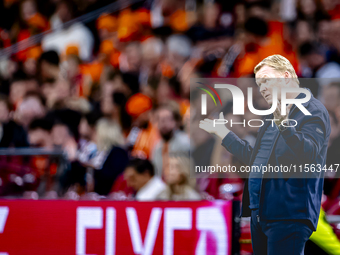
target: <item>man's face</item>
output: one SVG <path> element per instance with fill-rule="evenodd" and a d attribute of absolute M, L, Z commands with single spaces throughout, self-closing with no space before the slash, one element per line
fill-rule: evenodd
<path fill-rule="evenodd" d="M 52 133 L 51 131 L 52 136 L 52 140 L 54 145 L 60 146 L 64 146 L 69 135 L 68 133 L 68 129 L 66 125 L 58 124 L 52 128 Z"/>
<path fill-rule="evenodd" d="M 49 132 L 38 128 L 39 129 L 31 130 L 28 133 L 28 135 L 30 146 L 39 148 L 42 147 L 49 147 L 49 141 L 51 141 L 51 137 Z"/>
<path fill-rule="evenodd" d="M 176 127 L 176 122 L 171 111 L 167 109 L 160 109 L 158 112 L 158 128 L 160 133 L 163 138 L 170 136 Z"/>
<path fill-rule="evenodd" d="M 27 90 L 26 87 L 26 82 L 24 81 L 16 81 L 12 83 L 10 87 L 9 98 L 11 103 L 15 104 L 21 100 L 24 96 Z"/>
<path fill-rule="evenodd" d="M 92 131 L 91 133 L 91 128 L 88 123 L 86 119 L 87 118 L 82 118 L 79 124 L 78 130 L 81 137 L 82 138 L 88 140 L 92 139 L 91 138 Z"/>
<path fill-rule="evenodd" d="M 256 82 L 259 87 L 261 95 L 262 95 L 269 105 L 272 105 L 273 101 L 273 88 L 277 88 L 277 96 L 278 100 L 281 100 L 281 88 L 285 86 L 284 75 L 277 71 L 271 67 L 267 66 L 263 66 L 256 74 L 255 79 L 256 77 Z"/>
<path fill-rule="evenodd" d="M 9 110 L 6 103 L 2 101 L 0 101 L 0 123 L 3 123 L 8 122 L 9 118 Z"/>
<path fill-rule="evenodd" d="M 19 106 L 16 113 L 17 113 L 18 119 L 21 124 L 25 126 L 28 126 L 31 121 L 36 118 L 43 117 L 45 112 L 44 106 L 41 103 L 37 98 L 33 97 L 29 97 L 25 99 L 24 99 L 20 105 Z"/>
<path fill-rule="evenodd" d="M 124 172 L 124 179 L 126 180 L 127 184 L 127 186 L 132 188 L 136 191 L 137 191 L 143 187 L 151 178 L 149 174 L 145 173 L 146 174 L 140 174 L 132 167 L 127 167 Z"/>

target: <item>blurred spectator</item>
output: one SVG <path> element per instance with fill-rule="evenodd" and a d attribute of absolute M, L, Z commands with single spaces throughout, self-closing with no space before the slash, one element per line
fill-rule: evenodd
<path fill-rule="evenodd" d="M 129 144 L 132 148 L 132 156 L 144 159 L 148 158 L 149 159 L 153 150 L 155 146 L 159 140 L 159 136 L 154 117 L 154 112 L 152 109 L 152 102 L 150 98 L 140 93 L 137 93 L 129 98 L 125 106 L 127 112 L 133 119 L 133 127 L 127 139 Z"/>
<path fill-rule="evenodd" d="M 190 56 L 191 55 L 192 47 L 191 43 L 188 37 L 181 35 L 173 35 L 168 38 L 166 43 L 167 49 L 167 54 L 166 58 L 168 63 L 174 72 L 177 73 L 183 66 Z"/>
<path fill-rule="evenodd" d="M 313 43 L 307 42 L 300 46 L 299 51 L 300 55 L 302 59 L 306 65 L 310 70 L 310 75 L 304 77 L 323 78 L 322 85 L 330 83 L 330 78 L 340 78 L 340 68 L 339 64 L 335 62 L 331 62 L 327 63 L 325 57 L 319 49 Z"/>
<path fill-rule="evenodd" d="M 127 112 L 125 107 L 127 100 L 126 96 L 121 92 L 115 92 L 112 94 L 113 102 L 113 109 L 111 117 L 114 120 L 119 124 L 122 129 L 124 137 L 127 137 L 131 129 L 132 122 L 132 118 L 131 117 Z"/>
<path fill-rule="evenodd" d="M 80 122 L 80 118 L 77 113 L 70 110 L 57 110 L 46 117 L 49 118 L 54 118 L 54 123 L 51 132 L 52 140 L 55 147 L 63 150 L 66 154 L 69 162 L 68 167 L 62 174 L 60 178 L 61 189 L 63 193 L 67 191 L 74 190 L 78 195 L 82 195 L 86 190 L 86 168 L 79 163 L 77 156 L 77 152 L 78 146 L 77 142 L 78 136 L 78 132 L 77 128 Z"/>
<path fill-rule="evenodd" d="M 54 124 L 51 132 L 52 136 L 52 140 L 54 145 L 63 149 L 67 154 L 68 158 L 71 162 L 76 160 L 77 144 L 75 137 L 70 128 L 67 124 L 61 121 L 56 121 Z"/>
<path fill-rule="evenodd" d="M 115 180 L 124 170 L 128 162 L 128 156 L 127 151 L 123 148 L 125 141 L 124 141 L 121 129 L 116 122 L 105 119 L 101 119 L 97 122 L 95 136 L 95 141 L 97 145 L 97 152 L 91 161 L 91 165 L 96 169 L 94 174 L 95 184 L 94 191 L 101 195 L 107 195 L 110 191 L 113 184 Z"/>
<path fill-rule="evenodd" d="M 50 51 L 45 51 L 43 52 L 38 60 L 37 71 L 38 76 L 41 80 L 39 81 L 42 83 L 46 82 L 52 79 L 57 79 L 59 75 L 59 66 L 60 60 L 59 56 L 57 52 L 53 50 L 48 50 Z"/>
<path fill-rule="evenodd" d="M 340 105 L 340 82 L 333 82 L 326 86 L 324 87 L 322 91 L 321 99 L 327 110 L 333 113 L 334 114 L 336 114 L 340 109 L 338 109 Z M 338 119 L 340 116 L 337 116 Z"/>
<path fill-rule="evenodd" d="M 47 20 L 41 14 L 37 12 L 37 8 L 36 3 L 34 0 L 26 0 L 22 2 L 21 7 L 21 18 L 28 23 L 28 25 L 35 29 L 39 31 L 43 31 L 48 29 L 49 27 Z"/>
<path fill-rule="evenodd" d="M 308 42 L 313 41 L 314 37 L 313 29 L 311 25 L 305 20 L 298 20 L 296 26 L 296 45 L 300 46 L 301 45 L 304 43 Z"/>
<path fill-rule="evenodd" d="M 9 92 L 9 98 L 10 102 L 14 107 L 16 109 L 23 99 L 27 91 L 34 91 L 38 89 L 38 85 L 36 80 L 32 79 L 25 74 L 22 70 L 20 70 L 15 73 L 14 72 L 13 78 L 10 85 Z"/>
<path fill-rule="evenodd" d="M 4 148 L 15 147 L 27 147 L 28 145 L 27 136 L 25 131 L 22 126 L 18 125 L 17 123 L 10 119 L 11 104 L 9 102 L 5 97 L 1 96 L 0 99 L 0 147 Z"/>
<path fill-rule="evenodd" d="M 23 127 L 27 128 L 33 119 L 40 118 L 44 117 L 46 113 L 45 104 L 45 100 L 39 92 L 33 91 L 28 91 L 19 105 L 15 112 L 15 117 L 18 121 Z"/>
<path fill-rule="evenodd" d="M 114 92 L 119 92 L 123 94 L 117 97 L 123 98 L 123 96 L 128 97 L 132 94 L 136 93 L 139 89 L 138 77 L 133 74 L 129 73 L 124 74 L 120 72 L 114 71 L 108 74 L 108 78 L 103 84 L 101 88 L 101 100 L 100 104 L 102 113 L 106 116 L 111 118 L 113 115 L 117 115 L 113 112 L 117 111 L 117 107 L 121 109 L 120 111 L 122 111 L 121 105 L 119 106 L 121 100 L 117 98 L 115 99 L 116 96 L 113 95 Z"/>
<path fill-rule="evenodd" d="M 139 78 L 141 82 L 142 88 L 143 89 L 147 84 L 149 79 L 161 75 L 162 71 L 162 63 L 164 52 L 164 45 L 161 39 L 157 38 L 150 38 L 144 41 L 143 41 L 141 45 L 142 59 Z M 167 68 L 163 64 L 163 69 Z"/>
<path fill-rule="evenodd" d="M 127 72 L 138 73 L 139 73 L 141 62 L 141 47 L 139 42 L 133 42 L 128 44 L 125 48 L 125 50 L 121 55 L 119 61 L 120 59 L 120 70 L 125 73 Z"/>
<path fill-rule="evenodd" d="M 10 82 L 13 78 L 14 73 L 18 70 L 18 63 L 11 59 L 2 58 L 4 59 L 0 60 L 0 70 L 1 80 L 0 92 L 5 95 L 9 95 L 10 83 Z"/>
<path fill-rule="evenodd" d="M 188 157 L 184 156 L 170 156 L 169 161 L 169 171 L 164 174 L 165 183 L 167 184 L 167 188 L 157 196 L 159 199 L 166 200 L 182 201 L 195 200 L 200 200 L 201 198 L 199 194 L 195 190 L 193 187 L 195 187 L 194 179 L 190 179 L 190 162 Z"/>
<path fill-rule="evenodd" d="M 60 1 L 57 6 L 56 12 L 59 18 L 63 25 L 63 28 L 52 33 L 46 35 L 42 42 L 42 46 L 44 50 L 54 50 L 58 52 L 63 58 L 66 54 L 68 47 L 75 47 L 77 50 L 79 56 L 82 60 L 87 61 L 91 59 L 94 41 L 93 36 L 89 30 L 81 23 L 77 22 L 70 25 L 67 22 L 71 20 L 75 17 L 75 11 L 76 7 L 74 5 L 71 1 Z"/>
<path fill-rule="evenodd" d="M 82 117 L 82 118 L 79 125 L 79 132 L 80 138 L 78 143 L 79 143 L 77 154 L 77 159 L 78 157 L 79 162 L 86 166 L 90 165 L 92 160 L 96 154 L 97 150 L 97 146 L 94 141 L 95 141 L 95 127 L 97 122 L 99 118 L 98 114 L 94 112 L 90 112 Z"/>
<path fill-rule="evenodd" d="M 159 133 L 161 137 L 161 140 L 155 147 L 152 154 L 152 160 L 156 170 L 156 174 L 159 176 L 163 176 L 166 175 L 169 168 L 169 153 L 182 152 L 188 152 L 190 147 L 190 143 L 189 138 L 184 132 L 179 130 L 179 127 L 181 119 L 179 112 L 179 109 L 176 109 L 176 105 L 167 104 L 159 107 L 157 111 L 157 118 Z"/>
<path fill-rule="evenodd" d="M 157 176 L 155 174 L 154 168 L 150 161 L 146 160 L 138 159 L 132 159 L 124 171 L 124 177 L 127 182 L 128 186 L 133 188 L 136 192 L 135 199 L 139 201 L 149 201 L 156 200 L 158 196 L 161 192 L 165 190 L 166 186 L 162 180 Z"/>
<path fill-rule="evenodd" d="M 32 169 L 32 175 L 31 179 L 34 180 L 33 185 L 36 181 L 37 185 L 29 188 L 28 190 L 32 189 L 37 191 L 37 195 L 42 196 L 47 199 L 54 199 L 58 198 L 57 189 L 59 186 L 59 174 L 57 168 L 58 168 L 57 164 L 58 160 L 45 156 L 37 155 L 30 158 L 30 165 Z M 34 119 L 30 124 L 28 128 L 28 134 L 30 147 L 35 148 L 42 148 L 48 150 L 54 149 L 54 147 L 51 130 L 53 126 L 53 122 L 48 119 L 44 118 L 40 118 L 38 119 Z M 31 191 L 26 193 L 24 193 L 24 197 L 28 198 L 35 194 Z"/>
<path fill-rule="evenodd" d="M 34 119 L 30 124 L 28 128 L 28 133 L 29 143 L 31 147 L 43 148 L 52 149 L 54 145 L 53 143 L 52 136 L 51 132 L 53 124 L 52 122 L 45 118 L 40 118 L 42 119 Z"/>

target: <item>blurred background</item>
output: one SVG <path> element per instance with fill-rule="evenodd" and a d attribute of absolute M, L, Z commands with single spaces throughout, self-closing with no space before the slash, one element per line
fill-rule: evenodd
<path fill-rule="evenodd" d="M 233 177 L 190 179 L 189 149 L 194 153 L 206 148 L 220 156 L 210 159 L 219 164 L 241 164 L 231 155 L 220 151 L 220 144 L 215 138 L 203 133 L 196 134 L 194 142 L 189 139 L 190 101 L 190 78 L 254 77 L 253 70 L 256 64 L 269 55 L 280 54 L 289 59 L 300 78 L 319 78 L 323 81 L 306 84 L 315 96 L 323 102 L 330 114 L 332 129 L 327 158 L 327 165 L 340 163 L 340 81 L 340 49 L 340 0 L 275 0 L 271 1 L 155 0 L 116 1 L 106 0 L 3 0 L 0 5 L 0 194 L 2 198 L 38 200 L 36 199 L 59 200 L 163 201 L 216 200 L 240 201 L 244 179 Z M 340 171 L 330 174 L 325 181 L 324 192 L 323 215 L 329 240 L 314 239 L 307 245 L 306 254 L 340 254 L 340 221 L 338 217 L 325 217 L 340 215 Z M 241 252 L 251 254 L 249 221 L 243 220 L 241 224 Z M 257 131 L 251 129 L 232 130 L 242 138 L 254 143 Z M 253 117 L 247 112 L 247 119 Z"/>

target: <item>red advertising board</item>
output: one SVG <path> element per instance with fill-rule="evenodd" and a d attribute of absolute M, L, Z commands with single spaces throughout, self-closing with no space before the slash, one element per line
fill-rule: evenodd
<path fill-rule="evenodd" d="M 228 201 L 173 202 L 127 202 L 105 201 L 48 201 L 0 200 L 0 255 L 79 255 L 89 255 L 162 254 L 167 255 L 196 254 L 201 255 L 208 254 L 231 255 L 232 218 L 232 203 Z"/>

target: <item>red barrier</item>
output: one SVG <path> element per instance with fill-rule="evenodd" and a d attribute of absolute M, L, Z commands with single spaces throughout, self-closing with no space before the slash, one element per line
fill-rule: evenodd
<path fill-rule="evenodd" d="M 172 202 L 143 202 L 87 201 L 50 201 L 0 200 L 0 254 L 17 255 L 57 255 L 92 254 L 102 255 L 153 254 L 177 255 L 184 254 L 210 254 L 227 255 L 231 254 L 232 216 L 232 205 L 230 201 Z"/>

